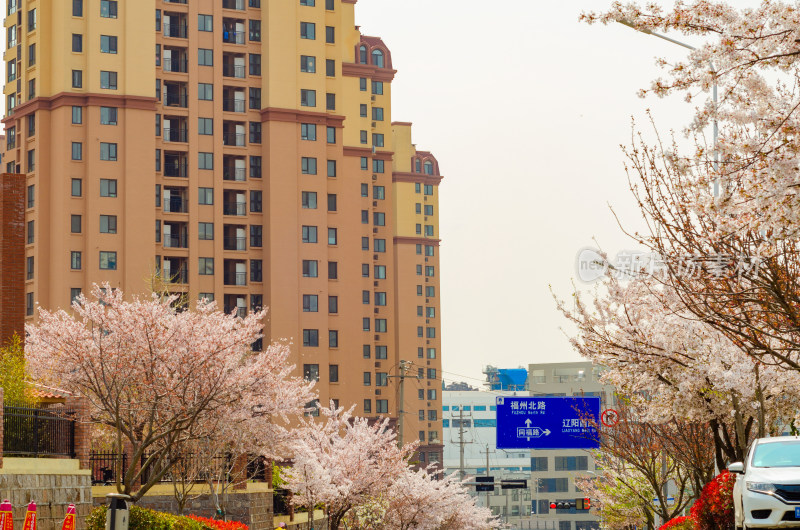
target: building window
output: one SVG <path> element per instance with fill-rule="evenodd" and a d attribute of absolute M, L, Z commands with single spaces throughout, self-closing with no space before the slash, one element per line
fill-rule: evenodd
<path fill-rule="evenodd" d="M 328 194 L 327 197 L 327 208 L 329 212 L 333 212 L 337 211 L 337 195 L 335 194 Z"/>
<path fill-rule="evenodd" d="M 113 251 L 100 251 L 99 264 L 99 268 L 102 270 L 117 270 L 117 252 Z"/>
<path fill-rule="evenodd" d="M 105 53 L 116 54 L 118 50 L 117 45 L 118 41 L 117 36 L 101 35 L 100 44 L 101 42 L 101 53 Z"/>
<path fill-rule="evenodd" d="M 83 0 L 73 0 L 72 3 L 72 16 L 77 17 L 82 17 L 83 15 Z"/>
<path fill-rule="evenodd" d="M 303 364 L 303 376 L 306 381 L 319 381 L 319 364 Z M 315 330 L 304 330 L 304 337 L 307 331 L 317 331 Z"/>
<path fill-rule="evenodd" d="M 363 353 L 363 358 L 368 359 L 370 358 L 370 345 L 366 344 L 368 345 L 363 345 L 362 351 Z"/>
<path fill-rule="evenodd" d="M 302 277 L 310 277 L 314 278 L 318 277 L 318 260 L 302 260 Z"/>
<path fill-rule="evenodd" d="M 261 42 L 261 20 L 249 20 L 249 40 L 253 42 Z"/>
<path fill-rule="evenodd" d="M 317 329 L 303 329 L 303 347 L 319 347 L 319 338 Z M 318 371 L 317 374 L 317 378 L 313 380 L 318 380 Z"/>
<path fill-rule="evenodd" d="M 372 405 L 372 400 L 370 399 L 365 399 L 363 403 L 364 411 L 365 415 L 371 413 Z"/>
<path fill-rule="evenodd" d="M 556 456 L 554 459 L 554 471 L 584 471 L 588 470 L 588 457 L 584 456 L 572 456 L 560 457 Z"/>
<path fill-rule="evenodd" d="M 328 245 L 337 245 L 338 241 L 337 230 L 336 228 L 328 228 Z"/>
<path fill-rule="evenodd" d="M 367 64 L 368 51 L 366 46 L 363 45 L 359 47 L 359 63 L 362 64 Z"/>
<path fill-rule="evenodd" d="M 303 294 L 302 297 L 302 308 L 303 312 L 318 312 L 318 295 L 307 295 Z"/>
<path fill-rule="evenodd" d="M 300 55 L 300 71 L 306 73 L 316 73 L 315 61 L 317 59 L 313 56 Z"/>
<path fill-rule="evenodd" d="M 335 77 L 336 71 L 336 64 L 335 60 L 327 59 L 326 60 L 326 76 L 329 77 Z"/>
<path fill-rule="evenodd" d="M 33 244 L 34 242 L 34 227 L 35 221 L 32 220 L 27 223 L 27 244 Z"/>
<path fill-rule="evenodd" d="M 312 107 L 316 107 L 316 91 L 307 89 L 301 89 L 301 106 Z"/>
<path fill-rule="evenodd" d="M 82 292 L 81 288 L 71 288 L 70 291 L 70 303 L 73 304 L 78 301 L 78 299 L 82 293 Z"/>
<path fill-rule="evenodd" d="M 250 259 L 250 282 L 264 282 L 264 263 L 259 259 Z"/>
<path fill-rule="evenodd" d="M 214 240 L 214 224 L 207 222 L 198 222 L 198 240 Z"/>
<path fill-rule="evenodd" d="M 213 49 L 207 49 L 199 48 L 198 51 L 198 66 L 213 66 Z"/>
<path fill-rule="evenodd" d="M 81 215 L 77 215 L 73 214 L 70 218 L 71 233 L 81 233 L 82 229 L 82 219 Z"/>
<path fill-rule="evenodd" d="M 367 89 L 367 79 L 365 78 L 359 78 L 359 85 L 360 91 L 366 91 Z"/>
<path fill-rule="evenodd" d="M 78 106 L 73 106 L 72 109 L 72 124 L 82 124 L 82 107 Z"/>
<path fill-rule="evenodd" d="M 71 41 L 72 43 L 72 53 L 82 53 L 82 40 L 83 34 L 74 34 L 73 32 Z"/>
<path fill-rule="evenodd" d="M 317 137 L 316 132 L 318 127 L 314 124 L 305 123 L 301 123 L 301 140 L 312 141 L 316 141 Z"/>
<path fill-rule="evenodd" d="M 332 348 L 338 348 L 338 330 L 329 330 L 329 347 Z"/>
<path fill-rule="evenodd" d="M 212 118 L 208 118 L 198 117 L 198 135 L 213 135 L 213 123 L 214 123 Z"/>
<path fill-rule="evenodd" d="M 117 72 L 113 71 L 101 71 L 101 75 L 100 79 L 101 89 L 117 90 Z"/>
<path fill-rule="evenodd" d="M 375 332 L 384 333 L 387 331 L 387 319 L 375 319 Z"/>
<path fill-rule="evenodd" d="M 198 203 L 201 205 L 213 205 L 213 188 L 209 188 L 201 187 L 199 190 L 199 196 Z"/>
<path fill-rule="evenodd" d="M 250 156 L 250 178 L 262 178 L 262 160 L 261 156 Z"/>
<path fill-rule="evenodd" d="M 377 49 L 372 51 L 372 64 L 379 68 L 384 68 L 384 53 L 380 50 Z"/>
<path fill-rule="evenodd" d="M 375 279 L 386 279 L 386 266 L 382 265 L 375 265 L 374 268 L 374 275 Z"/>
<path fill-rule="evenodd" d="M 373 212 L 373 224 L 376 226 L 385 226 L 385 213 L 381 212 Z"/>
<path fill-rule="evenodd" d="M 388 400 L 384 399 L 379 399 L 377 400 L 376 401 L 376 412 L 379 413 L 387 413 L 389 412 L 388 407 Z"/>
<path fill-rule="evenodd" d="M 82 160 L 82 142 L 71 142 L 71 159 L 77 161 Z"/>
<path fill-rule="evenodd" d="M 370 331 L 371 329 L 371 321 L 369 317 L 366 317 L 362 318 L 362 330 L 365 331 Z"/>
<path fill-rule="evenodd" d="M 199 14 L 198 17 L 198 31 L 209 32 L 213 32 L 213 15 Z"/>
<path fill-rule="evenodd" d="M 427 392 L 427 399 L 431 401 L 436 400 L 437 398 L 437 393 L 436 389 L 428 389 Z"/>
<path fill-rule="evenodd" d="M 372 81 L 372 94 L 378 95 L 382 95 L 384 93 L 383 86 L 383 82 L 379 81 Z"/>
<path fill-rule="evenodd" d="M 334 261 L 329 261 L 328 264 L 328 279 L 329 279 L 333 280 L 338 279 L 338 262 Z"/>
<path fill-rule="evenodd" d="M 107 143 L 101 142 L 100 147 L 100 159 L 106 161 L 117 161 L 117 143 Z"/>
<path fill-rule="evenodd" d="M 300 33 L 301 39 L 315 40 L 315 24 L 307 22 L 300 22 Z"/>
<path fill-rule="evenodd" d="M 301 194 L 301 204 L 303 209 L 317 209 L 317 192 L 312 192 L 302 191 Z"/>
<path fill-rule="evenodd" d="M 79 251 L 71 251 L 70 258 L 70 268 L 73 270 L 80 270 L 82 267 L 82 253 Z"/>
<path fill-rule="evenodd" d="M 35 204 L 35 185 L 31 185 L 27 186 L 27 208 L 33 208 Z"/>
<path fill-rule="evenodd" d="M 339 366 L 334 364 L 330 365 L 329 366 L 329 382 L 339 382 Z"/>
<path fill-rule="evenodd" d="M 384 135 L 382 134 L 377 133 L 373 133 L 372 138 L 372 142 L 375 147 L 384 147 Z"/>
<path fill-rule="evenodd" d="M 328 126 L 326 131 L 327 133 L 327 143 L 330 144 L 335 144 L 336 142 L 336 129 L 337 128 Z"/>
<path fill-rule="evenodd" d="M 531 457 L 531 471 L 548 471 L 548 457 Z"/>
<path fill-rule="evenodd" d="M 335 110 L 336 108 L 336 97 L 334 93 L 327 93 L 326 96 L 326 109 L 329 110 Z"/>
<path fill-rule="evenodd" d="M 27 257 L 26 258 L 26 280 L 30 280 L 34 278 L 34 258 L 33 256 L 29 256 Z"/>
<path fill-rule="evenodd" d="M 82 88 L 82 70 L 72 70 L 72 88 Z"/>
<path fill-rule="evenodd" d="M 82 179 L 78 178 L 72 178 L 71 181 L 71 196 L 76 197 L 82 197 Z"/>
<path fill-rule="evenodd" d="M 100 5 L 100 16 L 103 18 L 117 18 L 118 8 L 118 4 L 117 0 L 101 0 Z"/>
<path fill-rule="evenodd" d="M 380 107 L 373 107 L 372 112 L 372 120 L 377 121 L 384 121 L 384 109 Z"/>
<path fill-rule="evenodd" d="M 199 275 L 214 275 L 214 257 L 200 257 L 198 262 L 199 264 Z"/>
<path fill-rule="evenodd" d="M 387 305 L 386 300 L 387 302 L 387 293 L 385 292 L 375 292 L 374 298 L 376 307 L 377 306 L 385 306 Z"/>
<path fill-rule="evenodd" d="M 199 152 L 198 155 L 198 169 L 207 170 L 213 170 L 214 166 L 213 157 L 213 153 L 209 152 Z"/>
<path fill-rule="evenodd" d="M 34 313 L 34 293 L 30 292 L 31 293 L 26 293 L 26 316 L 32 316 Z"/>
<path fill-rule="evenodd" d="M 261 76 L 261 54 L 249 54 L 249 74 L 255 76 Z"/>
<path fill-rule="evenodd" d="M 117 215 L 100 215 L 100 233 L 117 234 Z"/>
<path fill-rule="evenodd" d="M 388 386 L 388 374 L 383 372 L 377 372 L 375 375 L 376 386 Z"/>
<path fill-rule="evenodd" d="M 317 226 L 307 226 L 303 225 L 302 228 L 302 243 L 317 243 Z"/>
<path fill-rule="evenodd" d="M 301 170 L 303 174 L 308 174 L 317 175 L 317 159 L 312 157 L 301 157 Z"/>
<path fill-rule="evenodd" d="M 381 160 L 373 159 L 373 171 L 376 173 L 384 173 L 385 163 L 384 165 L 384 160 Z"/>
<path fill-rule="evenodd" d="M 331 11 L 335 10 L 334 9 L 334 0 L 325 0 L 325 9 Z"/>
<path fill-rule="evenodd" d="M 100 121 L 101 125 L 117 125 L 118 112 L 118 108 L 114 107 L 100 107 Z"/>
<path fill-rule="evenodd" d="M 337 175 L 337 165 L 335 160 L 328 160 L 327 163 L 327 176 L 330 177 L 335 178 Z"/>
<path fill-rule="evenodd" d="M 262 124 L 259 122 L 249 122 L 249 139 L 250 143 L 260 144 L 262 141 Z"/>
<path fill-rule="evenodd" d="M 371 372 L 363 372 L 363 385 L 366 386 L 371 386 Z"/>
<path fill-rule="evenodd" d="M 335 42 L 335 28 L 331 26 L 326 26 L 325 30 L 326 38 L 326 43 L 334 44 Z"/>
<path fill-rule="evenodd" d="M 213 101 L 213 84 L 207 83 L 198 83 L 198 100 L 202 100 Z"/>
<path fill-rule="evenodd" d="M 329 296 L 328 299 L 328 308 L 329 314 L 337 314 L 338 312 L 338 296 Z"/>
<path fill-rule="evenodd" d="M 250 213 L 261 213 L 263 208 L 262 201 L 262 190 L 250 190 Z"/>

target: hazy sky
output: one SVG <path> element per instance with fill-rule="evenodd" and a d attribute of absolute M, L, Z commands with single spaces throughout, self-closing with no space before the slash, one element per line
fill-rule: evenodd
<path fill-rule="evenodd" d="M 581 11 L 609 6 L 611 0 L 508 1 L 462 0 L 358 0 L 355 17 L 364 34 L 382 36 L 392 53 L 393 65 L 399 71 L 393 85 L 393 121 L 412 121 L 415 144 L 436 154 L 444 178 L 440 190 L 443 346 L 444 380 L 463 380 L 459 375 L 482 379 L 482 367 L 488 364 L 504 367 L 578 359 L 560 328 L 564 324 L 550 293 L 550 285 L 560 295 L 570 297 L 576 251 L 597 241 L 610 254 L 634 247 L 620 231 L 608 207 L 612 205 L 628 227 L 639 227 L 639 217 L 628 190 L 620 144 L 630 144 L 632 117 L 644 124 L 649 107 L 660 129 L 680 131 L 691 119 L 693 108 L 679 100 L 640 99 L 635 93 L 660 74 L 654 57 L 683 58 L 688 50 L 622 26 L 589 26 L 577 21 Z M 740 7 L 757 2 L 730 2 Z"/>

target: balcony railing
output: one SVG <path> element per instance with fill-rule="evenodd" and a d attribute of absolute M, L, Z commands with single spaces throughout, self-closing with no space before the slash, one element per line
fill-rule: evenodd
<path fill-rule="evenodd" d="M 228 112 L 232 112 L 243 113 L 246 111 L 246 101 L 243 99 L 232 99 L 228 98 L 223 100 L 223 110 Z"/>
<path fill-rule="evenodd" d="M 168 3 L 183 4 L 187 4 L 187 0 L 163 0 Z"/>
<path fill-rule="evenodd" d="M 188 213 L 188 201 L 180 197 L 171 197 L 163 201 L 163 211 L 173 213 Z"/>
<path fill-rule="evenodd" d="M 245 0 L 223 0 L 223 8 L 228 9 L 245 10 Z"/>
<path fill-rule="evenodd" d="M 242 201 L 226 201 L 223 205 L 223 211 L 224 215 L 242 216 L 246 215 L 246 202 Z"/>
<path fill-rule="evenodd" d="M 246 250 L 246 237 L 241 237 L 229 236 L 224 238 L 224 250 L 237 250 L 242 251 Z"/>
<path fill-rule="evenodd" d="M 247 307 L 225 305 L 225 313 L 230 314 L 235 311 L 237 316 L 244 319 L 247 315 Z"/>
<path fill-rule="evenodd" d="M 245 138 L 247 136 L 243 133 L 227 132 L 223 132 L 223 145 L 228 146 L 245 146 Z"/>
<path fill-rule="evenodd" d="M 73 411 L 51 411 L 43 409 L 16 407 L 4 407 L 2 420 L 3 424 L 3 447 L 2 454 L 6 456 L 26 456 L 39 457 L 64 456 L 75 459 L 75 420 Z"/>
<path fill-rule="evenodd" d="M 181 107 L 185 108 L 188 107 L 187 100 L 187 95 L 185 94 L 166 93 L 164 96 L 164 106 Z"/>
<path fill-rule="evenodd" d="M 243 286 L 247 285 L 247 272 L 226 272 L 224 275 L 224 285 L 233 286 Z"/>
<path fill-rule="evenodd" d="M 163 59 L 163 71 L 172 72 L 184 73 L 188 72 L 188 62 L 186 59 L 174 58 L 169 57 Z"/>
<path fill-rule="evenodd" d="M 183 163 L 164 163 L 164 176 L 170 177 L 174 177 L 187 178 L 187 164 Z"/>
<path fill-rule="evenodd" d="M 163 268 L 163 276 L 164 280 L 168 283 L 177 284 L 184 284 L 188 283 L 188 276 L 187 272 L 186 267 L 180 267 L 179 269 L 174 271 L 170 268 L 171 269 Z"/>
<path fill-rule="evenodd" d="M 228 30 L 223 30 L 223 42 L 227 43 L 238 44 L 244 44 L 246 32 L 239 32 Z"/>
<path fill-rule="evenodd" d="M 229 166 L 225 166 L 223 169 L 223 179 L 229 181 L 246 181 L 246 168 L 240 167 Z"/>
<path fill-rule="evenodd" d="M 178 142 L 187 143 L 187 129 L 165 128 L 163 130 L 163 137 L 164 141 L 169 142 Z"/>
<path fill-rule="evenodd" d="M 243 65 L 227 64 L 223 64 L 223 76 L 225 77 L 244 78 L 245 76 L 246 67 Z"/>
<path fill-rule="evenodd" d="M 167 248 L 188 248 L 187 237 L 183 235 L 165 235 L 163 239 L 163 246 Z"/>
<path fill-rule="evenodd" d="M 163 24 L 163 35 L 166 37 L 183 38 L 187 38 L 187 24 Z"/>

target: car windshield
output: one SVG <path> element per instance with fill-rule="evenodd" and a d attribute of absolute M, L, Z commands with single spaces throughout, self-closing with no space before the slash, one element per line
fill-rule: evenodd
<path fill-rule="evenodd" d="M 752 462 L 753 467 L 791 467 L 796 466 L 800 467 L 800 441 L 780 441 L 760 444 L 756 446 Z"/>

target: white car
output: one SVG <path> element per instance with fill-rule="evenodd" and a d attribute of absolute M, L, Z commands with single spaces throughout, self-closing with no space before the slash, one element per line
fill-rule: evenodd
<path fill-rule="evenodd" d="M 744 462 L 737 462 L 729 465 L 728 470 L 738 475 L 733 490 L 736 528 L 745 530 L 753 528 L 800 528 L 800 436 L 786 437 L 760 438 L 754 441 L 750 447 Z"/>

